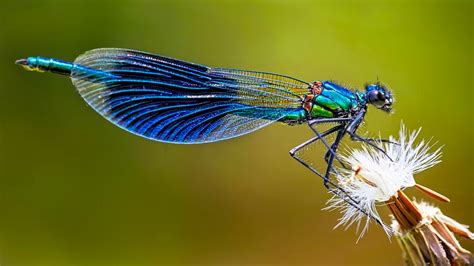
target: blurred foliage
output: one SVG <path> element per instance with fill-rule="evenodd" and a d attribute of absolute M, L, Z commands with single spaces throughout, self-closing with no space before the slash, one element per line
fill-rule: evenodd
<path fill-rule="evenodd" d="M 331 230 L 340 214 L 319 211 L 329 197 L 319 179 L 289 157 L 288 151 L 311 135 L 306 126 L 292 127 L 277 124 L 241 138 L 205 145 L 173 145 L 149 141 L 120 130 L 100 117 L 79 97 L 68 79 L 48 74 L 28 73 L 13 64 L 14 60 L 26 56 L 41 55 L 71 60 L 86 50 L 101 47 L 123 47 L 158 53 L 207 65 L 276 72 L 306 80 L 333 79 L 349 86 L 361 88 L 365 82 L 380 79 L 393 89 L 396 99 L 395 114 L 389 116 L 379 111 L 370 109 L 365 129 L 376 134 L 397 134 L 401 119 L 413 130 L 423 125 L 422 136 L 444 144 L 443 163 L 417 176 L 420 182 L 449 196 L 453 203 L 439 206 L 445 213 L 461 222 L 473 225 L 473 112 L 473 1 L 467 1 L 211 1 L 157 1 L 1 0 L 0 17 L 0 260 L 4 265 L 38 263 L 47 265 L 82 264 L 177 264 L 184 263 L 207 264 L 342 264 L 379 265 L 400 264 L 402 260 L 398 246 L 386 239 L 381 229 L 374 225 L 357 245 L 355 229 Z M 473 251 L 473 243 L 464 243 L 465 247 Z M 420 197 L 419 193 L 408 190 L 408 194 Z"/>

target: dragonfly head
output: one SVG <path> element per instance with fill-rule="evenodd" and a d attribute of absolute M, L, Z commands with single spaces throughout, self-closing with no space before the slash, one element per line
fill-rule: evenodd
<path fill-rule="evenodd" d="M 377 108 L 382 110 L 388 113 L 390 113 L 392 109 L 392 105 L 394 101 L 394 99 L 392 96 L 391 92 L 378 82 L 375 84 L 370 84 L 366 85 L 366 96 L 367 102 L 373 105 Z"/>

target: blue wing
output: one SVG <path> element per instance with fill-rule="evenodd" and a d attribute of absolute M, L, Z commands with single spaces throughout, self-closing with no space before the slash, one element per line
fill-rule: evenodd
<path fill-rule="evenodd" d="M 111 48 L 109 49 L 98 49 L 87 52 L 76 59 L 71 75 L 72 80 L 78 91 L 88 104 L 108 120 L 122 128 L 144 137 L 164 142 L 181 143 L 202 143 L 228 139 L 252 132 L 284 117 L 291 112 L 301 109 L 301 97 L 308 92 L 309 84 L 292 78 L 274 74 L 231 69 L 213 68 L 137 51 Z"/>

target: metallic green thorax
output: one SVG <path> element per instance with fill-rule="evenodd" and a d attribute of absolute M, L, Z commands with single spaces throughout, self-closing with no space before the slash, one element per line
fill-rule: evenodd
<path fill-rule="evenodd" d="M 309 112 L 304 108 L 297 110 L 286 116 L 282 121 L 292 124 L 293 123 L 301 123 L 306 121 L 309 119 L 321 118 L 344 117 L 350 115 L 352 112 L 357 110 L 361 107 L 366 105 L 365 98 L 360 94 L 352 91 L 332 82 L 326 81 L 322 82 L 321 91 L 313 96 L 311 111 Z"/>

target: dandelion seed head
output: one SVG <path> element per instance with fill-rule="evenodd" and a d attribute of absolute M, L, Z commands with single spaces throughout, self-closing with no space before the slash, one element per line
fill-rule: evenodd
<path fill-rule="evenodd" d="M 369 145 L 364 145 L 358 149 L 348 149 L 341 158 L 351 166 L 353 170 L 339 169 L 337 177 L 338 185 L 353 199 L 358 203 L 358 207 L 371 216 L 380 221 L 380 217 L 377 211 L 377 205 L 385 204 L 392 196 L 396 196 L 397 192 L 416 185 L 414 175 L 435 165 L 440 162 L 441 153 L 440 148 L 432 151 L 432 143 L 422 140 L 415 144 L 421 129 L 409 132 L 402 123 L 398 139 L 391 136 L 389 140 L 394 143 L 375 143 L 385 151 L 385 153 Z M 336 227 L 344 225 L 346 228 L 353 224 L 360 225 L 363 221 L 364 225 L 359 238 L 363 236 L 368 228 L 371 219 L 356 208 L 337 196 L 333 196 L 327 203 L 327 210 L 338 210 L 343 214 Z M 389 225 L 381 224 L 387 234 L 391 235 L 392 230 Z"/>

